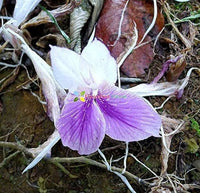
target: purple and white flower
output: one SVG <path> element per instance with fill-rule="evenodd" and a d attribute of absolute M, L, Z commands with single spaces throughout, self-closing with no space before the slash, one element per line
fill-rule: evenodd
<path fill-rule="evenodd" d="M 94 41 L 90 42 L 83 50 L 81 55 L 78 54 L 66 48 L 63 48 L 52 46 L 50 54 L 52 64 L 53 74 L 60 85 L 64 88 L 70 90 L 64 102 L 64 105 L 61 111 L 60 117 L 56 123 L 63 145 L 67 146 L 73 150 L 77 150 L 79 154 L 90 154 L 96 151 L 103 141 L 105 134 L 116 140 L 128 142 L 142 140 L 152 136 L 158 137 L 161 125 L 161 118 L 153 108 L 143 98 L 123 89 L 116 87 L 115 83 L 117 79 L 117 67 L 116 62 L 109 52 L 105 45 L 96 39 Z M 72 94 L 76 91 L 81 92 L 94 97 L 88 97 L 83 101 L 79 100 L 74 102 L 76 95 Z M 122 97 L 100 97 L 102 96 L 124 96 Z"/>

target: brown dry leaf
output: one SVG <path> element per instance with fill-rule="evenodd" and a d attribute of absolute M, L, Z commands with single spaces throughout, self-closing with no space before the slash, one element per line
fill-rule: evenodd
<path fill-rule="evenodd" d="M 2 113 L 4 108 L 3 109 L 3 105 L 1 101 L 0 102 L 0 115 Z"/>
<path fill-rule="evenodd" d="M 42 0 L 49 6 L 47 7 L 53 8 L 54 8 L 54 9 L 59 7 L 59 5 L 66 3 L 70 2 L 68 1 L 70 0 L 60 0 L 56 1 L 52 0 Z"/>
<path fill-rule="evenodd" d="M 13 71 L 11 76 L 5 80 L 1 86 L 0 87 L 0 92 L 1 92 L 8 86 L 14 82 L 18 75 L 20 67 L 16 67 Z"/>
<path fill-rule="evenodd" d="M 182 125 L 180 120 L 172 119 L 165 116 L 162 116 L 162 120 L 163 128 L 165 132 L 165 134 L 168 134 L 174 131 L 181 125 L 181 126 L 176 132 L 169 136 L 165 136 L 165 140 L 167 148 L 170 149 L 171 141 L 175 134 L 179 133 L 182 128 L 183 130 L 183 125 Z M 161 172 L 161 176 L 165 175 L 167 171 L 168 165 L 169 153 L 166 148 L 162 144 L 161 159 L 161 166 L 162 164 Z"/>
<path fill-rule="evenodd" d="M 131 39 L 134 35 L 133 31 L 134 27 L 134 21 L 137 25 L 138 32 L 139 36 L 138 42 L 141 40 L 146 30 L 149 26 L 152 20 L 153 16 L 153 5 L 152 1 L 130 0 L 124 15 L 121 32 L 121 36 L 118 42 L 113 46 L 118 35 L 118 31 L 122 12 L 126 3 L 126 0 L 106 0 L 96 29 L 96 37 L 102 40 L 106 44 L 108 48 L 111 52 L 111 55 L 117 59 L 120 54 L 126 50 L 126 48 L 132 44 Z M 147 44 L 135 50 L 125 61 L 121 68 L 122 72 L 124 72 L 127 76 L 132 77 L 137 77 L 142 75 L 145 73 L 144 69 L 147 69 L 152 61 L 153 57 L 153 52 L 152 48 L 150 44 Z M 164 19 L 161 13 L 158 10 L 158 15 L 155 27 L 151 32 L 152 36 L 155 37 L 158 33 L 164 26 Z M 153 38 L 148 35 L 144 41 L 151 41 Z"/>
<path fill-rule="evenodd" d="M 172 193 L 170 189 L 169 188 L 159 187 L 160 188 L 156 187 L 152 187 L 150 193 Z"/>
<path fill-rule="evenodd" d="M 40 38 L 36 43 L 36 45 L 42 48 L 46 48 L 49 47 L 49 44 L 56 45 L 61 47 L 65 47 L 66 43 L 66 41 L 61 34 L 49 34 L 47 35 L 46 35 Z"/>
<path fill-rule="evenodd" d="M 166 77 L 167 81 L 172 82 L 177 80 L 184 69 L 185 69 L 186 65 L 185 57 L 180 58 L 176 63 L 171 63 L 171 66 L 170 64 L 169 69 L 167 73 L 166 72 Z"/>
<path fill-rule="evenodd" d="M 30 27 L 37 26 L 42 24 L 51 23 L 52 21 L 51 19 L 46 12 L 42 10 L 38 15 L 25 23 L 21 26 L 21 29 L 29 28 Z M 80 4 L 75 1 L 70 2 L 72 3 L 67 4 L 67 3 L 61 6 L 56 9 L 49 11 L 56 19 L 61 18 L 67 14 L 70 14 L 73 10 L 73 9 Z"/>

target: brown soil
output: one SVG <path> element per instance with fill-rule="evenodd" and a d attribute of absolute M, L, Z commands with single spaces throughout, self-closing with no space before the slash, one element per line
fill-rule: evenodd
<path fill-rule="evenodd" d="M 129 192 L 123 182 L 115 175 L 101 168 L 82 163 L 70 164 L 66 163 L 62 164 L 69 173 L 74 175 L 68 175 L 55 165 L 43 159 L 39 164 L 29 171 L 22 175 L 23 170 L 32 159 L 32 158 L 11 148 L 0 147 L 0 193 L 60 193 L 125 193 Z M 0 141 L 9 142 L 16 142 L 28 147 L 36 147 L 44 142 L 54 130 L 53 124 L 48 117 L 43 106 L 36 97 L 31 94 L 31 91 L 40 95 L 39 82 L 37 79 L 38 85 L 33 84 L 28 78 L 26 70 L 21 66 L 15 77 L 12 73 L 14 68 L 0 69 L 0 87 L 1 91 L 0 96 Z M 179 179 L 180 184 L 193 184 L 200 185 L 200 136 L 194 128 L 191 121 L 192 117 L 200 126 L 200 78 L 198 72 L 193 72 L 187 86 L 181 99 L 171 98 L 158 113 L 177 119 L 185 120 L 187 124 L 181 132 L 173 137 L 171 146 L 171 150 L 177 152 L 170 155 L 169 159 L 167 172 L 171 174 L 173 173 L 183 179 Z M 178 38 L 171 26 L 166 26 L 156 47 L 154 59 L 144 80 L 150 82 L 158 73 L 162 67 L 162 63 L 168 59 L 170 55 L 178 56 L 186 48 Z M 160 174 L 161 168 L 160 154 L 161 152 L 161 139 L 153 138 L 138 142 L 130 143 L 129 147 L 129 151 L 158 175 Z M 189 31 L 194 30 L 198 31 L 194 40 L 191 51 L 187 54 L 186 59 L 187 65 L 179 78 L 184 78 L 188 70 L 192 67 L 200 67 L 199 53 L 200 53 L 199 40 L 200 36 L 198 26 L 189 25 L 190 22 L 185 22 L 177 25 L 181 33 L 189 37 Z M 197 11 L 200 3 L 196 0 L 190 3 L 180 4 L 171 1 L 170 5 L 174 14 L 180 18 L 186 17 L 193 11 Z M 99 149 L 111 147 L 116 147 L 104 152 L 108 159 L 113 155 L 114 159 L 121 157 L 124 153 L 124 144 L 120 142 L 114 141 L 107 137 Z M 152 174 L 140 164 L 130 157 L 127 159 L 127 170 L 131 173 L 143 179 L 152 178 Z M 79 155 L 68 148 L 64 148 L 60 142 L 52 148 L 52 157 L 74 157 Z M 150 192 L 150 188 L 132 180 L 131 184 L 137 193 Z M 36 78 L 34 70 L 29 59 L 24 57 L 23 62 L 27 67 L 27 69 L 33 79 Z M 155 106 L 160 106 L 167 97 L 149 97 L 148 100 Z M 8 63 L 13 63 L 11 60 L 11 53 L 7 51 L 5 54 L 0 53 L 0 61 Z M 99 155 L 94 155 L 92 159 L 101 162 Z M 166 37 L 176 42 L 177 45 L 167 42 Z M 124 166 L 122 161 L 115 165 L 119 167 Z M 1 81 L 8 76 L 10 77 L 10 81 Z M 198 17 L 193 23 L 200 23 L 200 19 Z M 191 190 L 187 192 L 200 192 L 197 189 Z M 9 155 L 13 155 L 12 159 L 6 161 Z M 44 55 L 47 56 L 47 51 L 42 50 Z M 164 77 L 161 81 L 166 81 Z M 173 188 L 169 188 L 172 193 Z M 6 1 L 7 5 L 10 4 Z"/>

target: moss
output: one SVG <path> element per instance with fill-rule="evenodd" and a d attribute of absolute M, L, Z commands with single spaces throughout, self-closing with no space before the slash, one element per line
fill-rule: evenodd
<path fill-rule="evenodd" d="M 196 141 L 195 138 L 191 138 L 191 139 L 188 138 L 186 139 L 185 140 L 186 145 L 187 143 L 186 154 L 187 152 L 192 153 L 196 153 L 198 151 L 199 147 L 199 146 Z"/>

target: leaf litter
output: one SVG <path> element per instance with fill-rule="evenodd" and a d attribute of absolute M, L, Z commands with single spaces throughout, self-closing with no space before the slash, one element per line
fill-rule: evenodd
<path fill-rule="evenodd" d="M 38 15 L 40 7 L 36 7 L 28 17 L 23 16 L 23 24 L 21 19 L 17 21 L 18 29 L 13 27 L 16 22 L 11 22 L 2 27 L 4 38 L 10 42 L 14 47 L 26 53 L 28 57 L 24 57 L 17 67 L 20 71 L 7 83 L 2 79 L 9 72 L 7 68 L 19 61 L 20 51 L 14 49 L 9 45 L 2 47 L 3 55 L 9 53 L 11 57 L 7 58 L 2 57 L 1 79 L 4 85 L 1 93 L 2 109 L 0 120 L 2 126 L 0 132 L 2 136 L 7 136 L 0 144 L 3 148 L 1 170 L 7 174 L 2 176 L 3 182 L 9 177 L 14 178 L 16 184 L 23 184 L 23 189 L 29 192 L 33 192 L 35 182 L 39 191 L 48 191 L 51 187 L 57 192 L 69 191 L 78 192 L 82 191 L 89 192 L 95 192 L 99 189 L 104 192 L 120 192 L 127 192 L 127 188 L 132 192 L 184 192 L 189 191 L 198 192 L 199 184 L 198 178 L 199 140 L 195 130 L 188 129 L 189 122 L 195 118 L 198 126 L 199 118 L 199 78 L 198 69 L 199 65 L 198 50 L 199 31 L 193 23 L 189 21 L 189 31 L 183 31 L 181 27 L 184 23 L 174 25 L 177 17 L 173 18 L 168 14 L 173 10 L 175 15 L 174 3 L 160 2 L 158 12 L 157 21 L 152 30 L 146 37 L 147 44 L 136 47 L 141 40 L 152 21 L 155 8 L 155 4 L 145 1 L 135 1 L 136 7 L 132 1 L 107 1 L 102 4 L 97 1 L 84 1 L 80 5 L 79 1 L 64 2 L 56 4 L 50 1 L 41 2 L 42 6 L 56 14 L 54 16 L 60 28 L 76 44 L 70 45 L 64 41 L 60 42 L 56 35 L 61 32 L 48 16 Z M 35 115 L 36 110 L 28 115 L 34 118 L 28 118 L 22 122 L 19 117 L 27 116 L 27 110 L 24 112 L 23 104 L 26 105 L 26 97 L 21 100 L 22 108 L 13 104 L 21 95 L 22 90 L 15 90 L 22 83 L 31 88 L 30 93 L 27 89 L 23 91 L 30 99 L 36 101 L 38 108 L 41 104 L 38 84 L 31 79 L 29 74 L 34 77 L 35 72 L 40 79 L 44 96 L 48 105 L 48 117 L 56 123 L 65 97 L 65 92 L 55 81 L 50 68 L 44 60 L 48 61 L 49 44 L 67 47 L 79 53 L 86 44 L 99 15 L 101 7 L 102 11 L 96 26 L 96 37 L 100 38 L 108 47 L 115 58 L 119 60 L 130 50 L 131 63 L 126 63 L 128 59 L 124 61 L 120 71 L 130 77 L 144 76 L 145 86 L 141 84 L 135 87 L 131 84 L 121 85 L 133 90 L 140 86 L 140 91 L 146 91 L 146 95 L 142 92 L 141 96 L 148 96 L 148 100 L 154 105 L 161 106 L 159 112 L 162 116 L 163 128 L 161 129 L 162 139 L 149 138 L 143 141 L 126 144 L 126 153 L 123 144 L 110 152 L 108 148 L 120 143 L 112 140 L 107 137 L 101 146 L 99 152 L 105 164 L 101 164 L 101 159 L 96 155 L 81 157 L 75 152 L 58 144 L 50 151 L 51 147 L 59 140 L 59 136 L 53 125 L 47 126 L 50 122 L 47 117 L 37 123 Z M 20 151 L 35 158 L 41 151 L 48 156 L 53 157 L 45 160 L 54 165 L 48 164 L 51 169 L 47 170 L 45 165 L 40 164 L 30 171 L 31 176 L 19 178 L 14 176 L 19 176 L 26 165 L 28 156 L 19 154 Z M 84 184 L 81 188 L 77 182 L 73 185 L 63 179 L 53 177 L 66 172 L 65 168 L 76 174 Z M 169 54 L 176 56 L 185 55 L 181 61 L 171 62 L 159 78 L 162 82 L 155 82 L 155 87 L 148 79 L 154 79 L 162 67 L 162 63 L 173 58 Z M 121 178 L 123 185 L 113 175 L 109 175 L 109 182 L 105 181 L 106 187 L 101 187 L 97 180 L 106 177 L 103 172 L 96 170 L 98 167 L 105 168 L 112 172 Z M 180 100 L 171 97 L 165 102 L 165 97 L 153 97 L 152 89 L 159 93 L 168 87 L 173 89 L 167 91 L 168 95 L 164 92 L 163 96 L 176 96 L 178 91 Z M 5 1 L 1 11 L 4 21 L 11 18 L 12 12 L 8 8 L 9 3 Z M 13 133 L 8 131 L 15 127 L 13 121 L 17 120 L 21 123 L 29 124 L 31 119 L 33 123 L 32 129 L 24 125 L 19 132 L 17 128 Z M 13 186 L 11 181 L 8 188 L 6 183 L 0 185 L 10 192 L 22 190 L 19 185 Z M 165 12 L 169 23 L 172 27 L 167 26 L 161 31 L 164 25 L 164 18 L 161 13 L 162 8 Z M 155 163 L 161 154 L 158 169 L 148 162 L 148 157 L 152 157 Z M 187 148 L 192 144 L 188 142 L 191 137 L 197 148 L 194 152 Z M 92 168 L 85 165 L 84 170 L 80 169 L 76 162 L 84 164 L 88 163 L 96 167 Z M 10 110 L 6 110 L 9 102 L 16 107 L 16 114 Z M 196 8 L 195 3 L 190 2 L 186 5 L 191 12 Z M 174 44 L 160 42 L 160 35 L 165 39 L 169 38 Z M 150 143 L 154 144 L 153 148 L 154 152 L 149 152 Z M 29 72 L 28 76 L 24 73 L 23 64 Z M 78 24 L 71 28 L 73 18 Z M 156 47 L 152 48 L 152 42 L 157 39 Z M 30 36 L 27 44 L 23 35 Z M 46 186 L 41 185 L 40 179 L 44 179 Z M 149 70 L 148 76 L 144 74 L 144 68 Z M 113 157 L 120 157 L 119 161 L 114 162 Z M 13 148 L 19 150 L 11 154 L 9 149 L 13 151 Z M 79 8 L 83 10 L 83 15 L 79 14 Z M 48 140 L 49 132 L 53 133 Z M 43 45 L 39 45 L 42 37 Z M 118 72 L 118 82 L 120 82 L 120 76 Z M 23 183 L 24 179 L 28 180 L 28 183 Z M 196 70 L 192 73 L 191 66 Z M 176 167 L 183 168 L 180 172 Z M 42 107 L 37 111 L 42 113 Z M 134 178 L 137 184 L 131 182 Z M 4 44 L 3 37 L 0 44 Z M 136 162 L 130 160 L 135 157 Z M 140 182 L 146 185 L 141 187 Z M 43 23 L 38 23 L 41 18 Z M 42 151 L 47 147 L 47 152 Z M 31 68 L 33 63 L 35 70 Z M 79 170 L 73 170 L 74 166 Z M 61 157 L 56 160 L 55 156 Z M 64 156 L 65 162 L 61 161 Z M 120 30 L 120 19 L 122 25 Z M 188 69 L 190 73 L 186 76 Z M 183 157 L 180 159 L 180 152 Z M 72 14 L 77 14 L 75 18 Z M 138 38 L 137 42 L 133 38 Z M 110 163 L 106 160 L 110 158 Z M 12 170 L 18 168 L 16 172 Z M 92 175 L 96 175 L 93 180 Z M 114 10 L 112 6 L 116 6 Z M 7 11 L 8 15 L 4 15 Z M 15 19 L 19 17 L 15 15 Z"/>

